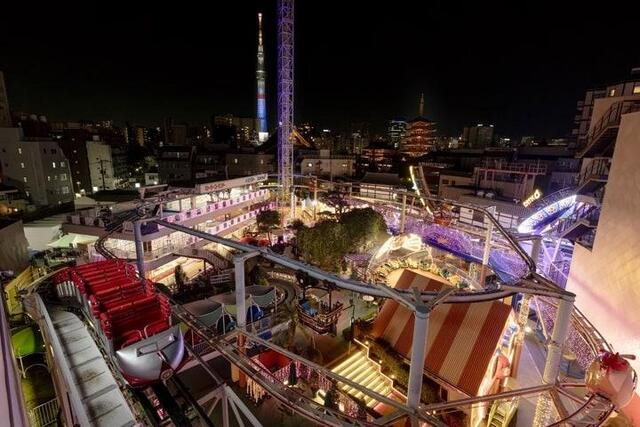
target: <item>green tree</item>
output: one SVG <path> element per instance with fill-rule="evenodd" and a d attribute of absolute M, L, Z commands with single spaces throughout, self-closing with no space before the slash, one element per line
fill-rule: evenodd
<path fill-rule="evenodd" d="M 349 203 L 345 192 L 333 190 L 326 193 L 324 197 L 324 202 L 329 206 L 333 208 L 335 212 L 335 218 L 339 220 L 349 207 Z"/>
<path fill-rule="evenodd" d="M 262 211 L 257 215 L 256 220 L 258 226 L 258 230 L 262 233 L 267 233 L 269 241 L 271 242 L 271 230 L 279 227 L 281 220 L 280 213 L 275 210 L 266 210 Z"/>
<path fill-rule="evenodd" d="M 346 236 L 351 246 L 349 251 L 355 252 L 368 250 L 377 243 L 381 236 L 386 237 L 387 226 L 382 215 L 371 208 L 364 208 L 360 209 L 353 209 L 343 214 L 340 219 L 340 223 L 343 225 L 346 232 Z"/>
<path fill-rule="evenodd" d="M 306 227 L 303 221 L 299 219 L 296 219 L 292 221 L 287 228 L 291 229 L 292 230 L 297 233 L 299 230 L 305 227 Z"/>
<path fill-rule="evenodd" d="M 296 365 L 294 361 L 291 361 L 289 366 L 288 383 L 289 386 L 295 386 L 297 383 L 297 372 Z"/>
<path fill-rule="evenodd" d="M 344 228 L 341 224 L 331 220 L 325 220 L 318 222 L 313 228 L 305 228 L 298 231 L 297 237 L 297 243 L 302 255 L 306 261 L 328 271 L 339 272 L 344 255 L 348 252 L 349 246 Z"/>
<path fill-rule="evenodd" d="M 185 284 L 186 279 L 186 275 L 180 264 L 179 264 L 175 267 L 174 271 L 174 275 L 176 287 L 177 287 L 178 291 L 180 291 Z"/>
<path fill-rule="evenodd" d="M 337 389 L 334 383 L 327 391 L 325 397 L 324 406 L 330 409 L 337 410 L 339 409 L 339 397 Z"/>

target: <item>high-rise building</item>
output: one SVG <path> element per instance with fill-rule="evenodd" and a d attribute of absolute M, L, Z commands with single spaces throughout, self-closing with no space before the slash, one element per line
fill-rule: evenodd
<path fill-rule="evenodd" d="M 352 154 L 358 155 L 362 154 L 362 149 L 369 145 L 370 141 L 369 130 L 369 124 L 365 122 L 360 122 L 351 124 L 350 145 L 347 150 Z"/>
<path fill-rule="evenodd" d="M 464 127 L 462 138 L 466 147 L 469 148 L 485 148 L 492 145 L 494 134 L 494 126 L 492 125 L 477 124 L 476 126 L 472 126 Z"/>
<path fill-rule="evenodd" d="M 14 186 L 24 192 L 36 206 L 53 206 L 73 201 L 74 198 L 69 165 L 67 160 L 57 142 L 49 139 L 41 138 L 25 139 L 22 130 L 18 128 L 0 128 L 0 173 L 3 183 Z"/>
<path fill-rule="evenodd" d="M 396 118 L 389 122 L 388 130 L 388 134 L 389 140 L 393 147 L 397 149 L 405 135 L 407 126 L 407 121 L 403 118 Z"/>
<path fill-rule="evenodd" d="M 256 77 L 257 83 L 257 109 L 258 131 L 258 140 L 260 143 L 265 142 L 268 138 L 268 132 L 266 110 L 266 74 L 264 64 L 264 54 L 262 28 L 262 14 L 258 12 L 258 38 L 257 61 Z"/>
<path fill-rule="evenodd" d="M 640 297 L 640 242 L 637 231 L 640 227 L 640 196 L 638 188 L 640 173 L 637 163 L 640 153 L 640 103 L 635 110 L 621 115 L 614 129 L 613 144 L 603 143 L 600 150 L 590 150 L 590 158 L 584 157 L 576 197 L 579 206 L 560 228 L 562 236 L 575 242 L 566 288 L 576 294 L 578 306 L 593 324 L 621 354 L 640 354 L 640 313 L 636 307 Z M 630 405 L 624 408 L 624 412 L 637 423 L 640 419 L 640 396 L 636 394 Z M 599 102 L 606 102 L 607 98 L 600 98 L 593 106 L 594 113 L 600 110 Z M 599 145 L 598 139 L 612 137 L 602 135 L 589 142 L 595 147 Z M 640 368 L 640 360 L 629 361 L 637 372 Z M 605 153 L 613 151 L 612 158 Z"/>
<path fill-rule="evenodd" d="M 167 118 L 163 120 L 163 135 L 164 139 L 163 141 L 164 145 L 187 145 L 187 124 L 176 124 L 171 118 Z"/>
<path fill-rule="evenodd" d="M 0 128 L 5 127 L 12 127 L 11 116 L 9 106 L 4 78 L 2 71 L 0 71 Z"/>
<path fill-rule="evenodd" d="M 589 142 L 589 138 L 593 139 L 593 132 L 607 132 L 608 122 L 619 120 L 621 115 L 636 102 L 640 99 L 640 67 L 632 69 L 630 78 L 607 86 L 586 91 L 584 98 L 577 103 L 577 111 L 572 132 L 572 142 L 579 150 L 584 148 Z"/>
<path fill-rule="evenodd" d="M 405 156 L 414 158 L 419 157 L 434 149 L 436 128 L 434 122 L 424 117 L 424 96 L 422 93 L 420 101 L 419 116 L 407 122 L 407 128 L 405 136 L 402 140 L 400 148 L 400 152 Z"/>
<path fill-rule="evenodd" d="M 238 117 L 229 114 L 214 117 L 212 125 L 212 135 L 214 143 L 233 144 L 255 144 L 258 140 L 259 119 Z"/>

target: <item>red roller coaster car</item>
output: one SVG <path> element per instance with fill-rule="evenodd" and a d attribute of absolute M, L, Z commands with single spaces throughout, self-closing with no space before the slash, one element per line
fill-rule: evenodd
<path fill-rule="evenodd" d="M 81 305 L 90 321 L 119 368 L 125 379 L 134 387 L 143 387 L 160 380 L 164 372 L 178 369 L 185 360 L 183 337 L 179 327 L 170 325 L 170 305 L 166 296 L 156 293 L 150 280 L 141 281 L 138 277 L 135 268 L 124 261 L 113 259 L 65 269 L 55 276 L 56 292 L 61 299 L 73 298 Z"/>

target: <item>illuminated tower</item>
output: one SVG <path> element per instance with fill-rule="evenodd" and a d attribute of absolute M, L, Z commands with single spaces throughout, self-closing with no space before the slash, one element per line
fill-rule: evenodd
<path fill-rule="evenodd" d="M 293 211 L 293 147 L 291 136 L 293 130 L 294 108 L 294 0 L 278 0 L 277 4 L 278 14 L 278 57 L 277 61 L 278 75 L 278 108 L 277 115 L 279 128 L 278 133 L 278 169 L 279 183 L 281 187 L 281 200 L 286 203 L 289 199 Z"/>
<path fill-rule="evenodd" d="M 258 39 L 257 62 L 256 76 L 257 84 L 257 108 L 258 130 L 259 142 L 263 142 L 267 140 L 268 134 L 266 110 L 265 85 L 266 72 L 264 66 L 264 52 L 263 45 L 262 22 L 262 14 L 258 12 Z"/>
<path fill-rule="evenodd" d="M 404 156 L 413 158 L 422 156 L 433 149 L 435 141 L 436 123 L 423 117 L 424 111 L 424 95 L 421 95 L 419 107 L 419 115 L 415 118 L 407 123 L 406 133 L 401 142 L 400 151 Z"/>

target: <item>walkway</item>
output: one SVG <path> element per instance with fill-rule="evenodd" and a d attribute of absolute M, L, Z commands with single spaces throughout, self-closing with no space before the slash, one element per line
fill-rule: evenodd
<path fill-rule="evenodd" d="M 66 360 L 71 369 L 71 375 L 78 390 L 92 426 L 98 427 L 127 426 L 133 426 L 137 424 L 136 420 L 95 342 L 82 321 L 75 315 L 66 311 L 50 310 L 50 314 L 54 328 L 60 340 Z"/>
<path fill-rule="evenodd" d="M 388 396 L 392 390 L 392 383 L 390 379 L 381 374 L 380 367 L 378 364 L 368 359 L 365 351 L 357 351 L 331 370 L 335 373 L 341 375 L 357 383 L 385 396 Z M 358 399 L 364 400 L 367 406 L 372 407 L 376 406 L 379 402 L 359 391 L 342 383 L 339 388 Z"/>

